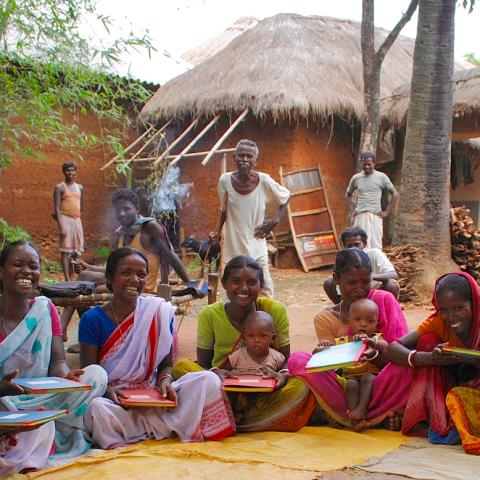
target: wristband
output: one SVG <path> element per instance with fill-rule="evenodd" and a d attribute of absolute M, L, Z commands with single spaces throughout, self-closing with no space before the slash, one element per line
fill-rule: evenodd
<path fill-rule="evenodd" d="M 415 367 L 414 362 L 414 357 L 417 352 L 417 350 L 413 350 L 408 354 L 407 361 L 408 365 L 412 368 L 414 368 Z"/>

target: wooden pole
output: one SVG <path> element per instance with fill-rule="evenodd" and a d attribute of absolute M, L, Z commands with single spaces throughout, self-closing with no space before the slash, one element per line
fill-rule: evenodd
<path fill-rule="evenodd" d="M 178 154 L 170 164 L 170 166 L 174 166 L 197 142 L 200 138 L 204 136 L 213 125 L 217 122 L 220 117 L 220 113 L 214 117 L 198 135 L 186 146 L 180 154 Z"/>
<path fill-rule="evenodd" d="M 157 159 L 154 163 L 154 165 L 156 165 L 169 153 L 171 149 L 179 143 L 196 125 L 198 122 L 198 118 L 195 118 L 192 122 L 183 132 L 180 136 L 176 138 L 176 140 L 171 143 L 167 148 Z"/>
<path fill-rule="evenodd" d="M 218 149 L 226 139 L 235 129 L 240 123 L 248 114 L 248 109 L 245 109 L 238 117 L 235 121 L 227 130 L 212 148 L 209 153 L 202 162 L 202 166 L 205 166 Z"/>
<path fill-rule="evenodd" d="M 180 227 L 179 236 L 179 242 L 181 246 L 182 244 L 185 239 L 185 232 L 184 227 Z M 185 247 L 180 246 L 180 256 L 182 263 L 184 263 L 186 259 L 186 251 Z"/>
<path fill-rule="evenodd" d="M 208 304 L 212 304 L 216 302 L 217 301 L 218 287 L 218 273 L 209 273 L 208 276 L 208 286 L 209 284 L 208 293 Z"/>
<path fill-rule="evenodd" d="M 126 153 L 144 138 L 154 127 L 154 125 L 153 125 L 149 128 L 140 136 L 132 143 L 128 146 L 126 148 L 124 152 Z M 101 166 L 100 170 L 104 170 L 105 169 L 116 161 L 120 159 L 120 155 L 118 155 L 105 164 L 102 168 Z"/>
<path fill-rule="evenodd" d="M 126 163 L 126 165 L 130 164 L 131 162 L 137 158 L 154 139 L 164 131 L 165 131 L 168 126 L 172 123 L 173 119 L 171 119 L 152 135 L 144 144 Z"/>

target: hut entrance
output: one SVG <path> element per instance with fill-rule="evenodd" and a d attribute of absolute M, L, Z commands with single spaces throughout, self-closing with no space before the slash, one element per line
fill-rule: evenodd
<path fill-rule="evenodd" d="M 332 265 L 335 260 L 335 256 L 339 249 L 338 241 L 326 193 L 323 187 L 320 167 L 286 172 L 280 166 L 280 176 L 282 183 L 291 191 L 291 197 L 287 209 L 290 226 L 295 247 L 302 266 L 305 272 L 315 268 Z"/>

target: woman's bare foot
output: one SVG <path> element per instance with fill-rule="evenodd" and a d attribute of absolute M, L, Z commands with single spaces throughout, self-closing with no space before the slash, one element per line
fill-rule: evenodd
<path fill-rule="evenodd" d="M 357 406 L 355 409 L 351 410 L 347 409 L 347 414 L 351 419 L 355 421 L 359 421 L 365 419 L 366 417 L 366 409 L 361 406 Z"/>
<path fill-rule="evenodd" d="M 370 427 L 370 422 L 365 419 L 363 419 L 359 421 L 354 425 L 354 431 L 356 432 L 360 432 Z"/>

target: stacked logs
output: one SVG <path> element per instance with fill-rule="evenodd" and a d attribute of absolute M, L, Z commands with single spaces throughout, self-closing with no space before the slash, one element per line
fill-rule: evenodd
<path fill-rule="evenodd" d="M 387 256 L 393 265 L 398 274 L 398 281 L 400 285 L 399 301 L 404 302 L 413 302 L 418 303 L 422 301 L 422 297 L 417 288 L 415 282 L 415 276 L 422 270 L 421 266 L 421 258 L 424 254 L 422 248 L 408 244 L 403 246 L 385 248 L 384 251 Z"/>
<path fill-rule="evenodd" d="M 452 258 L 459 266 L 462 271 L 465 271 L 474 277 L 480 285 L 480 231 L 475 228 L 473 219 L 470 214 L 470 210 L 463 206 L 458 207 L 452 207 L 450 210 L 450 221 L 452 252 Z"/>

